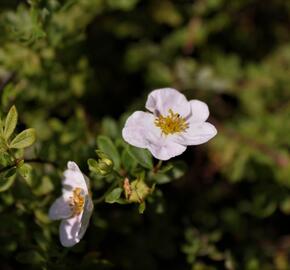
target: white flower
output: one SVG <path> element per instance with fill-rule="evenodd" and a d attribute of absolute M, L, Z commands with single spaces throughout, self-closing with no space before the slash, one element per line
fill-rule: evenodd
<path fill-rule="evenodd" d="M 49 218 L 52 220 L 57 220 L 62 219 L 59 230 L 61 244 L 66 247 L 70 247 L 78 243 L 83 236 L 88 226 L 91 215 L 93 211 L 93 203 L 89 193 L 89 182 L 82 173 L 75 162 L 69 161 L 67 164 L 67 169 L 64 173 L 62 196 L 57 199 L 52 205 L 49 210 Z"/>
<path fill-rule="evenodd" d="M 206 121 L 209 116 L 209 111 L 208 107 L 205 103 L 198 100 L 192 100 L 188 101 L 185 96 L 176 90 L 171 88 L 164 88 L 152 91 L 149 95 L 146 104 L 146 108 L 152 113 L 140 111 L 134 112 L 127 120 L 123 129 L 122 134 L 125 141 L 134 146 L 141 148 L 147 148 L 155 158 L 162 160 L 167 160 L 184 152 L 188 145 L 196 145 L 204 143 L 214 137 L 217 133 L 216 127 Z"/>

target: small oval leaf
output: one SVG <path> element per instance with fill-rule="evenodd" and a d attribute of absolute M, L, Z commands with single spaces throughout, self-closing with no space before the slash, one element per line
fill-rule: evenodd
<path fill-rule="evenodd" d="M 120 156 L 116 147 L 110 138 L 106 136 L 100 135 L 102 136 L 98 136 L 97 140 L 98 148 L 106 154 L 112 159 L 114 163 L 114 167 L 117 169 L 120 168 Z"/>
<path fill-rule="evenodd" d="M 7 140 L 12 134 L 16 127 L 17 122 L 18 118 L 18 114 L 15 106 L 12 106 L 7 115 L 5 122 L 4 130 L 4 134 L 3 134 L 5 139 Z"/>
<path fill-rule="evenodd" d="M 3 192 L 7 190 L 11 187 L 14 182 L 16 173 L 16 168 L 12 168 L 5 172 L 6 173 L 1 174 L 0 181 L 0 192 Z"/>
<path fill-rule="evenodd" d="M 132 157 L 133 158 L 142 166 L 148 169 L 153 169 L 153 162 L 152 157 L 149 151 L 145 149 L 135 147 L 131 146 L 128 147 L 128 152 Z"/>
<path fill-rule="evenodd" d="M 18 134 L 12 141 L 10 144 L 10 147 L 13 148 L 19 149 L 28 147 L 32 145 L 35 142 L 36 138 L 35 130 L 31 128 L 29 129 L 27 129 Z"/>
<path fill-rule="evenodd" d="M 114 189 L 106 196 L 105 201 L 107 203 L 115 203 L 120 197 L 123 191 L 123 189 L 119 187 Z"/>

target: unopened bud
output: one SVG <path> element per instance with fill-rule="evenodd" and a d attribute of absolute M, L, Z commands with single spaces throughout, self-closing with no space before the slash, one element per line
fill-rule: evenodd
<path fill-rule="evenodd" d="M 106 161 L 102 160 L 98 162 L 98 170 L 100 174 L 104 176 L 112 172 L 112 162 L 109 161 L 111 160 Z"/>
<path fill-rule="evenodd" d="M 99 158 L 98 160 L 90 159 L 89 158 L 88 163 L 90 170 L 94 172 L 103 176 L 105 176 L 111 173 L 113 169 L 114 165 L 113 161 L 104 153 L 98 150 L 96 150 L 96 152 Z"/>

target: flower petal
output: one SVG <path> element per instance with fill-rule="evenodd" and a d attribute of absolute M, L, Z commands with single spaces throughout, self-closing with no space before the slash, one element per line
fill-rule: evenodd
<path fill-rule="evenodd" d="M 148 145 L 148 149 L 154 157 L 160 160 L 167 160 L 181 154 L 186 150 L 186 146 L 180 144 L 173 141 L 169 139 L 163 138 L 163 140 L 156 143 L 152 143 Z"/>
<path fill-rule="evenodd" d="M 182 133 L 174 138 L 174 141 L 181 144 L 186 145 L 197 145 L 202 144 L 208 141 L 212 138 L 217 134 L 217 131 L 215 127 L 211 124 L 207 122 L 203 122 L 201 123 L 189 123 L 189 127 L 186 131 L 186 132 Z"/>
<path fill-rule="evenodd" d="M 88 195 L 88 188 L 84 177 L 78 166 L 75 162 L 69 161 L 67 164 L 67 168 L 68 168 L 64 173 L 63 185 L 70 190 L 76 188 L 74 187 L 79 187 L 83 189 L 86 195 L 87 193 Z"/>
<path fill-rule="evenodd" d="M 69 219 L 62 220 L 61 224 L 59 229 L 60 237 L 61 244 L 65 247 L 71 247 L 78 243 L 80 240 L 79 233 L 81 226 L 81 219 L 82 213 L 81 215 L 73 217 Z"/>
<path fill-rule="evenodd" d="M 163 116 L 168 115 L 170 108 L 174 113 L 178 113 L 183 117 L 187 117 L 190 113 L 190 105 L 188 101 L 185 96 L 178 91 L 172 88 L 161 88 L 163 89 L 158 89 L 151 92 L 148 97 L 146 104 L 146 108 L 150 111 L 154 113 L 155 115 L 159 115 L 162 114 Z"/>
<path fill-rule="evenodd" d="M 209 110 L 207 104 L 201 101 L 197 100 L 191 100 L 189 101 L 191 108 L 191 115 L 189 121 L 190 122 L 204 122 L 208 119 L 209 115 Z"/>
<path fill-rule="evenodd" d="M 134 146 L 142 148 L 146 148 L 148 144 L 149 141 L 160 136 L 161 134 L 160 130 L 154 125 L 155 118 L 153 114 L 145 112 L 140 111 L 136 111 L 128 118 L 122 131 L 122 135 L 125 141 L 130 144 Z"/>
<path fill-rule="evenodd" d="M 62 196 L 55 200 L 55 201 L 51 206 L 48 214 L 50 219 L 52 220 L 56 220 L 69 218 L 72 214 L 72 211 L 67 200 L 63 197 L 65 196 Z"/>
<path fill-rule="evenodd" d="M 81 239 L 84 235 L 88 227 L 91 216 L 93 212 L 93 208 L 94 208 L 93 202 L 90 196 L 88 195 L 87 194 L 86 199 L 84 209 L 81 221 L 81 227 L 79 231 L 79 238 Z"/>

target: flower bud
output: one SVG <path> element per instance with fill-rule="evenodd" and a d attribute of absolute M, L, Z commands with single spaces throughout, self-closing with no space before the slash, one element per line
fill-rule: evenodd
<path fill-rule="evenodd" d="M 96 152 L 99 158 L 97 161 L 93 159 L 89 159 L 88 162 L 88 163 L 90 170 L 94 172 L 103 176 L 105 176 L 111 173 L 113 169 L 114 165 L 113 161 L 104 153 L 98 150 L 96 150 Z"/>

